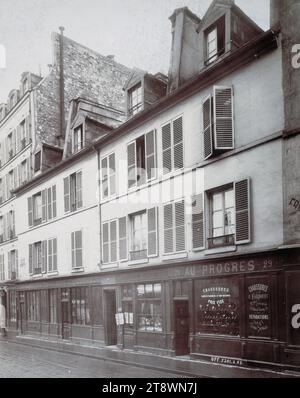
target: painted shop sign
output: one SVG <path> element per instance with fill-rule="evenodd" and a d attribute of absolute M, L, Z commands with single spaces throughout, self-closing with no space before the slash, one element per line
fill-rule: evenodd
<path fill-rule="evenodd" d="M 182 267 L 174 269 L 174 277 L 181 277 L 214 276 L 219 275 L 241 273 L 245 273 L 259 271 L 265 271 L 273 269 L 277 266 L 277 261 L 273 258 L 269 257 L 267 258 L 236 261 L 221 262 L 217 263 L 203 264 Z"/>
<path fill-rule="evenodd" d="M 269 286 L 265 283 L 256 283 L 248 286 L 248 325 L 249 329 L 248 333 L 251 335 L 268 337 L 270 333 L 270 290 Z"/>

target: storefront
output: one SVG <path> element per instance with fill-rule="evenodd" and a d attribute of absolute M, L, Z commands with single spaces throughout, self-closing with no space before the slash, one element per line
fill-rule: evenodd
<path fill-rule="evenodd" d="M 300 262 L 299 253 L 289 254 L 282 252 L 262 254 L 203 262 L 173 264 L 155 267 L 89 275 L 19 283 L 9 289 L 8 298 L 8 326 L 11 333 L 26 334 L 53 339 L 67 340 L 81 344 L 104 345 L 155 353 L 159 355 L 189 355 L 212 362 L 246 366 L 265 366 L 285 364 L 300 366 L 300 270 L 296 267 Z"/>

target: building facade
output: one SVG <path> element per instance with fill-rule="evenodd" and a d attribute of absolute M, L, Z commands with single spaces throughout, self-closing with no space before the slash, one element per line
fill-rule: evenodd
<path fill-rule="evenodd" d="M 71 102 L 66 128 L 63 160 L 15 191 L 19 266 L 18 280 L 7 286 L 8 331 L 13 334 L 35 336 L 53 340 L 68 340 L 76 343 L 112 346 L 164 355 L 188 355 L 216 363 L 250 366 L 300 367 L 299 328 L 299 207 L 299 172 L 295 167 L 299 158 L 299 106 L 298 95 L 299 69 L 293 68 L 291 46 L 294 40 L 290 26 L 296 26 L 300 19 L 299 2 L 290 0 L 271 2 L 271 29 L 265 33 L 230 0 L 214 0 L 202 20 L 185 8 L 177 9 L 171 17 L 173 35 L 169 81 L 162 74 L 132 73 L 124 86 L 127 121 L 122 122 L 119 106 L 78 98 Z"/>

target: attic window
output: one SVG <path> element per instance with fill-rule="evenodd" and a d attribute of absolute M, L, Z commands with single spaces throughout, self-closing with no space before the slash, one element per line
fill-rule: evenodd
<path fill-rule="evenodd" d="M 139 112 L 142 108 L 142 87 L 141 83 L 139 83 L 128 91 L 129 99 L 129 107 L 128 112 L 130 116 L 132 116 Z"/>
<path fill-rule="evenodd" d="M 213 62 L 220 56 L 225 53 L 225 17 L 222 17 L 206 31 L 205 35 L 206 41 L 206 64 L 209 64 Z"/>
<path fill-rule="evenodd" d="M 34 156 L 34 172 L 36 172 L 40 171 L 41 167 L 41 151 L 37 152 Z"/>
<path fill-rule="evenodd" d="M 79 151 L 83 148 L 84 140 L 83 127 L 82 123 L 80 126 L 76 127 L 73 131 L 73 153 L 75 153 Z"/>

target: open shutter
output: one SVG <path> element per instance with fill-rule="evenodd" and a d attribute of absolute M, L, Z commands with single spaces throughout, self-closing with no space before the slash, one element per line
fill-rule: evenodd
<path fill-rule="evenodd" d="M 56 218 L 57 214 L 56 201 L 56 185 L 52 186 L 52 214 L 53 218 Z"/>
<path fill-rule="evenodd" d="M 182 251 L 185 250 L 185 203 L 186 202 L 182 201 L 180 202 L 176 202 L 175 205 L 175 226 L 176 246 L 176 252 Z"/>
<path fill-rule="evenodd" d="M 33 224 L 33 199 L 34 198 L 30 197 L 28 199 L 28 224 L 30 228 Z"/>
<path fill-rule="evenodd" d="M 26 141 L 28 144 L 31 140 L 31 126 L 30 115 L 28 115 L 25 119 L 25 127 Z"/>
<path fill-rule="evenodd" d="M 71 255 L 72 259 L 72 268 L 75 268 L 76 264 L 75 251 L 75 232 L 72 232 L 71 235 L 71 251 L 72 257 Z"/>
<path fill-rule="evenodd" d="M 14 185 L 14 189 L 17 189 L 18 187 L 18 167 L 16 167 L 13 169 Z"/>
<path fill-rule="evenodd" d="M 17 154 L 16 153 L 16 130 L 15 128 L 12 132 L 12 147 L 13 155 Z"/>
<path fill-rule="evenodd" d="M 82 197 L 82 173 L 81 171 L 76 173 L 76 207 L 77 209 L 82 207 L 83 206 Z"/>
<path fill-rule="evenodd" d="M 42 273 L 47 273 L 47 240 L 43 240 L 45 241 L 42 241 L 42 252 L 41 256 L 42 262 Z"/>
<path fill-rule="evenodd" d="M 192 197 L 192 237 L 193 249 L 201 249 L 205 248 L 204 235 L 204 213 L 203 198 L 203 194 L 199 194 Z"/>
<path fill-rule="evenodd" d="M 52 188 L 48 188 L 47 191 L 47 214 L 48 220 L 51 220 L 52 218 Z"/>
<path fill-rule="evenodd" d="M 124 217 L 119 219 L 119 259 L 122 260 L 127 260 L 128 258 L 127 239 L 127 217 Z"/>
<path fill-rule="evenodd" d="M 213 154 L 213 138 L 212 133 L 213 135 L 212 116 L 212 100 L 210 95 L 204 102 L 203 105 L 203 138 L 204 158 L 205 160 L 209 159 Z"/>
<path fill-rule="evenodd" d="M 108 185 L 108 158 L 106 157 L 101 160 L 101 185 L 102 199 L 103 199 L 107 198 L 109 194 Z"/>
<path fill-rule="evenodd" d="M 76 231 L 75 234 L 75 238 L 76 256 L 76 267 L 81 267 L 83 266 L 82 255 L 82 231 Z"/>
<path fill-rule="evenodd" d="M 145 135 L 145 146 L 146 162 L 146 166 L 147 180 L 150 180 L 156 178 L 157 174 L 156 173 L 156 130 L 153 130 Z"/>
<path fill-rule="evenodd" d="M 233 91 L 231 87 L 216 87 L 215 85 L 214 90 L 214 133 L 215 149 L 220 150 L 226 150 L 234 148 L 234 134 L 233 111 Z"/>
<path fill-rule="evenodd" d="M 175 169 L 179 169 L 183 168 L 184 161 L 183 146 L 183 119 L 184 118 L 180 117 L 179 118 L 173 121 L 173 134 L 174 154 L 174 167 Z"/>
<path fill-rule="evenodd" d="M 164 253 L 171 253 L 174 251 L 174 247 L 173 220 L 173 204 L 168 204 L 164 206 Z"/>
<path fill-rule="evenodd" d="M 55 271 L 57 270 L 57 238 L 54 238 L 52 241 L 52 270 Z"/>
<path fill-rule="evenodd" d="M 109 263 L 109 223 L 104 223 L 102 227 L 102 262 L 105 263 Z"/>
<path fill-rule="evenodd" d="M 171 129 L 171 125 L 169 122 L 168 124 L 162 127 L 162 146 L 163 166 L 163 174 L 168 174 L 172 169 L 172 148 Z"/>
<path fill-rule="evenodd" d="M 148 257 L 154 257 L 158 255 L 158 233 L 157 229 L 158 225 L 157 218 L 157 209 L 155 206 L 154 208 L 148 209 L 147 212 L 148 235 Z"/>
<path fill-rule="evenodd" d="M 8 257 L 8 278 L 11 279 L 12 277 L 12 271 L 11 273 L 12 269 L 11 258 L 11 253 L 10 251 L 7 253 Z"/>
<path fill-rule="evenodd" d="M 18 260 L 18 250 L 15 250 L 15 267 L 16 279 L 20 278 L 19 277 L 19 273 Z"/>
<path fill-rule="evenodd" d="M 52 272 L 53 270 L 53 241 L 54 240 L 50 239 L 48 241 L 48 258 L 47 262 L 48 268 L 48 272 Z"/>
<path fill-rule="evenodd" d="M 116 262 L 117 260 L 117 221 L 115 220 L 110 222 L 110 250 L 111 262 Z"/>
<path fill-rule="evenodd" d="M 16 149 L 18 153 L 22 148 L 21 143 L 21 125 L 18 125 L 16 129 Z"/>
<path fill-rule="evenodd" d="M 136 142 L 134 141 L 127 146 L 127 151 L 128 171 L 128 188 L 130 188 L 136 185 L 137 181 L 137 173 L 136 154 Z"/>
<path fill-rule="evenodd" d="M 115 155 L 114 153 L 109 156 L 109 195 L 114 195 L 116 192 L 116 168 L 115 159 Z"/>
<path fill-rule="evenodd" d="M 235 202 L 236 224 L 236 234 L 235 236 L 236 244 L 244 244 L 249 243 L 251 239 L 250 228 L 250 179 L 243 179 L 245 180 L 238 181 L 234 183 L 235 193 Z"/>
<path fill-rule="evenodd" d="M 33 273 L 33 245 L 31 244 L 29 244 L 29 274 L 32 275 Z"/>
<path fill-rule="evenodd" d="M 69 212 L 70 210 L 70 177 L 66 177 L 65 179 L 64 177 L 64 206 L 65 212 Z"/>
<path fill-rule="evenodd" d="M 43 189 L 41 193 L 42 205 L 42 222 L 46 222 L 47 220 L 47 189 Z"/>

